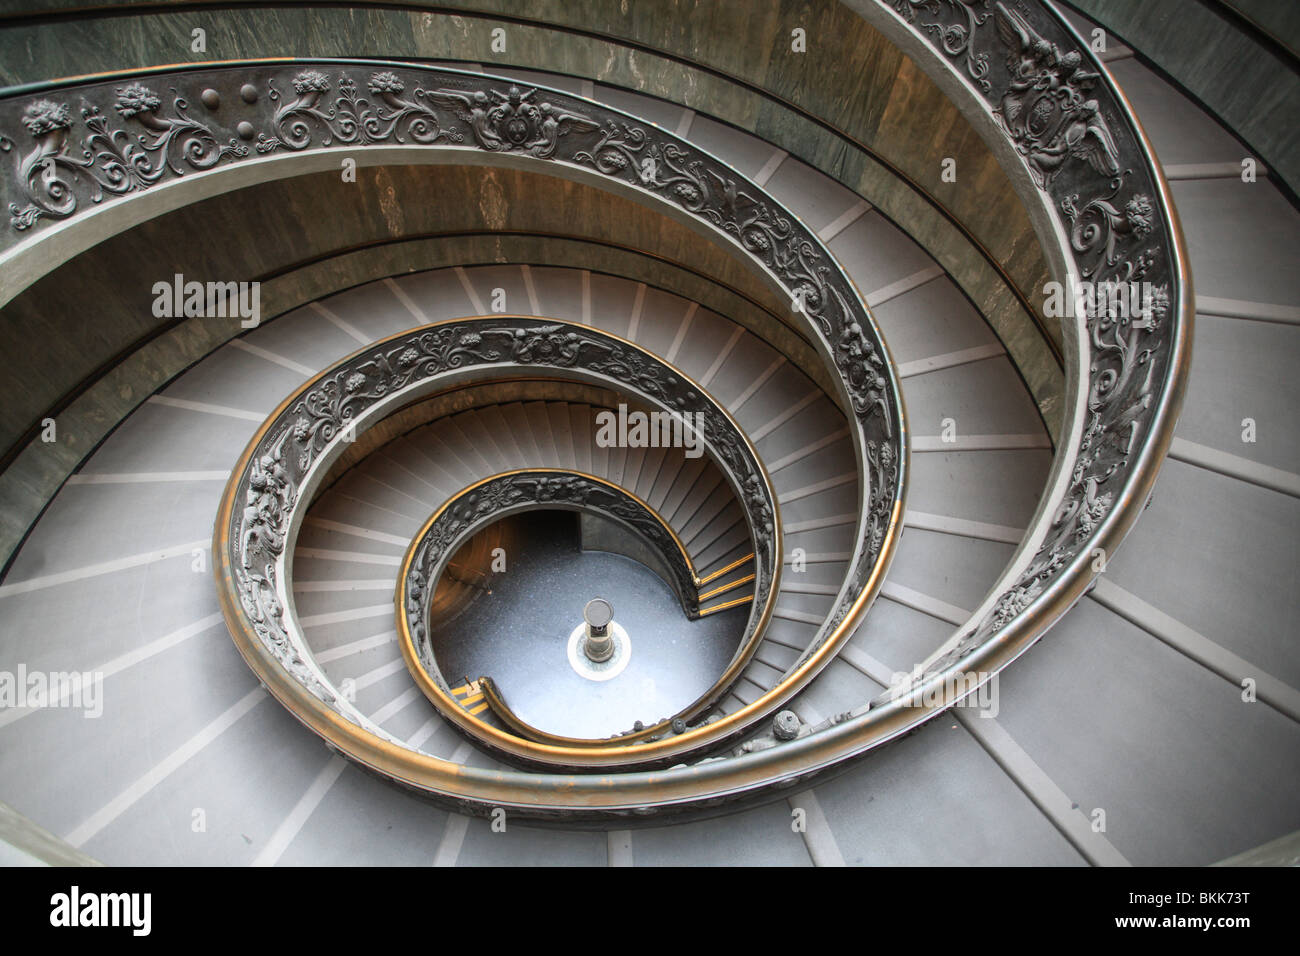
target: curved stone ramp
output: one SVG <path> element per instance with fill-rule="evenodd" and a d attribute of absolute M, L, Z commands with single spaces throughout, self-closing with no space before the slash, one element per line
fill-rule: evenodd
<path fill-rule="evenodd" d="M 257 688 L 222 632 L 208 574 L 191 571 L 207 541 L 214 503 L 227 469 L 264 415 L 306 377 L 370 339 L 426 321 L 477 313 L 473 300 L 509 283 L 528 302 L 530 283 L 544 314 L 586 314 L 594 324 L 668 354 L 690 307 L 674 300 L 666 323 L 643 318 L 656 293 L 632 283 L 568 270 L 514 267 L 444 272 L 418 317 L 386 281 L 387 301 L 371 299 L 369 286 L 333 297 L 322 312 L 312 306 L 277 320 L 217 352 L 166 388 L 117 431 L 56 499 L 11 570 L 0 599 L 15 659 L 51 669 L 112 666 L 105 686 L 132 690 L 98 722 L 58 709 L 32 714 L 0 728 L 15 744 L 0 755 L 18 808 L 109 862 L 163 860 L 242 862 L 286 859 L 290 842 L 323 859 L 338 850 L 327 827 L 316 845 L 299 819 L 310 804 L 324 814 L 344 794 L 365 790 L 363 816 L 414 803 L 330 758 Z M 900 364 L 915 439 L 909 523 L 885 592 L 852 645 L 879 645 L 878 627 L 905 639 L 943 639 L 958 598 L 987 586 L 1011 552 L 1015 529 L 1027 520 L 1050 457 L 1043 431 L 1026 441 L 1036 420 L 1031 403 L 987 326 L 918 249 L 885 223 L 864 214 L 862 227 L 831 243 L 862 288 L 878 288 L 877 311 Z M 783 464 L 773 475 L 795 491 L 812 485 L 803 469 L 826 459 L 833 428 L 811 429 L 826 419 L 824 399 L 815 397 L 791 415 L 779 403 L 795 384 L 802 402 L 814 388 L 786 362 L 748 367 L 724 320 L 694 310 L 709 348 L 679 348 L 673 357 L 700 381 L 713 369 L 714 387 L 757 441 L 763 460 Z M 794 706 L 809 723 L 866 699 L 880 689 L 863 654 L 845 655 Z M 409 827 L 427 833 L 441 811 L 420 806 L 368 851 L 373 860 L 434 859 L 428 839 L 413 839 Z M 787 528 L 787 545 L 830 560 L 809 561 L 809 585 L 835 560 L 836 525 Z M 186 805 L 239 830 L 192 847 Z M 940 441 L 936 408 L 977 409 L 951 449 Z M 77 742 L 73 766 L 49 767 L 50 742 L 65 735 Z M 834 487 L 781 503 L 786 521 L 818 500 L 836 501 Z M 809 614 L 828 598 L 810 590 L 781 610 Z M 251 808 L 239 779 L 246 774 L 261 781 L 263 801 Z M 101 638 L 88 656 L 82 626 L 92 608 Z M 491 760 L 448 739 L 455 757 L 484 766 Z M 782 616 L 776 624 L 796 642 L 808 623 Z M 932 576 L 934 551 L 958 558 L 946 572 Z M 350 296 L 366 301 L 348 320 L 337 321 Z M 575 837 L 574 860 L 602 841 Z M 776 674 L 755 667 L 755 690 Z M 169 839 L 154 839 L 159 823 L 175 830 Z"/>
<path fill-rule="evenodd" d="M 589 283 L 589 309 L 606 331 L 634 336 L 638 343 L 670 358 L 717 393 L 753 437 L 773 476 L 786 529 L 787 567 L 769 632 L 726 707 L 732 710 L 769 689 L 804 648 L 829 605 L 844 569 L 844 549 L 851 545 L 854 470 L 842 429 L 823 421 L 835 412 L 811 383 L 756 337 L 685 301 L 622 280 L 531 268 L 522 282 L 518 267 L 486 267 L 465 273 L 480 300 L 503 288 L 508 302 L 518 301 L 530 283 L 543 315 L 570 320 L 563 283 Z M 1016 456 L 980 450 L 918 453 L 917 458 L 932 457 L 953 475 L 970 458 L 994 464 L 994 477 L 966 488 L 961 518 L 946 524 L 929 514 L 915 519 L 937 530 L 918 527 L 906 540 L 917 545 L 917 559 L 904 558 L 916 579 L 891 584 L 884 593 L 913 611 L 953 622 L 956 604 L 945 589 L 935 596 L 925 583 L 939 558 L 944 587 L 959 583 L 972 601 L 1010 551 L 1017 535 L 1014 527 L 991 528 L 985 519 L 1008 489 Z M 688 545 L 711 544 L 699 568 L 701 577 L 743 556 L 743 530 L 735 520 L 713 520 L 721 499 L 708 488 L 670 489 L 639 480 L 635 491 L 654 502 L 670 490 L 675 514 L 690 508 L 691 518 L 679 529 Z M 395 283 L 375 283 L 335 297 L 322 307 L 341 321 L 364 323 L 405 297 L 425 316 L 450 295 L 459 277 L 429 275 Z M 421 495 L 404 452 L 384 450 L 347 485 L 350 499 L 388 511 L 411 510 L 410 494 Z M 837 663 L 833 692 L 806 693 L 796 709 L 810 724 L 845 708 L 859 694 L 870 696 L 878 686 L 858 667 Z M 490 465 L 470 446 L 464 430 L 455 426 L 443 446 L 453 461 L 482 461 L 479 470 L 515 466 L 509 457 Z M 311 543 L 346 556 L 357 540 L 342 532 L 312 536 Z M 990 395 L 980 404 L 957 388 L 955 404 L 996 421 L 999 411 Z M 338 641 L 363 642 L 376 636 L 373 621 L 348 622 Z M 340 613 L 381 606 L 365 594 L 357 594 Z M 346 503 L 328 508 L 329 521 L 353 525 Z M 335 573 L 344 579 L 365 577 L 368 569 L 343 562 Z M 1015 476 L 1026 499 L 1033 499 L 1033 470 Z M 557 428 L 537 417 L 537 435 L 556 434 Z M 391 560 L 406 547 L 391 539 L 386 546 Z M 999 540 L 986 541 L 951 531 L 997 535 Z M 699 343 L 685 337 L 690 331 L 700 332 Z M 724 363 L 707 345 L 716 342 Z M 641 470 L 640 462 L 632 456 L 629 466 Z M 386 460 L 384 475 L 373 472 Z M 406 526 L 394 538 L 406 540 Z M 346 625 L 331 619 L 331 629 Z"/>

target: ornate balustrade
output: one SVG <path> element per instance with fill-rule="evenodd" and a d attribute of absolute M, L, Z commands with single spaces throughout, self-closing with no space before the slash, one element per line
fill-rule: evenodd
<path fill-rule="evenodd" d="M 793 668 L 802 682 L 824 667 L 876 597 L 897 536 L 905 484 L 905 433 L 897 383 L 883 341 L 855 287 L 811 230 L 732 166 L 658 127 L 582 97 L 478 74 L 366 61 L 299 61 L 160 71 L 101 81 L 53 84 L 0 99 L 0 149 L 13 154 L 16 175 L 0 180 L 0 196 L 11 211 L 10 230 L 0 238 L 0 263 L 22 282 L 45 273 L 111 229 L 145 218 L 162 203 L 180 203 L 262 179 L 326 168 L 320 160 L 344 152 L 361 162 L 478 162 L 542 167 L 630 195 L 726 243 L 792 301 L 792 318 L 835 372 L 836 399 L 848 411 L 859 471 L 858 547 L 826 624 Z M 0 288 L 0 304 L 16 290 Z M 780 704 L 765 697 L 761 710 Z"/>
<path fill-rule="evenodd" d="M 336 459 L 360 431 L 380 421 L 387 413 L 433 392 L 479 377 L 527 374 L 589 382 L 626 392 L 691 424 L 695 438 L 726 476 L 750 526 L 754 557 L 753 603 L 739 651 L 712 689 L 678 718 L 700 716 L 734 680 L 754 652 L 773 609 L 782 559 L 776 495 L 748 439 L 721 405 L 682 373 L 629 342 L 588 327 L 518 316 L 494 316 L 450 321 L 402 333 L 365 348 L 313 378 L 282 403 L 252 439 L 225 490 L 214 539 L 219 589 L 228 625 L 247 662 L 282 702 L 312 726 L 331 724 L 330 742 L 351 755 L 376 739 L 397 744 L 340 695 L 312 657 L 293 611 L 290 571 L 294 540 L 308 504 Z M 510 755 L 535 763 L 571 767 L 658 765 L 730 740 L 780 705 L 776 692 L 769 704 L 723 720 L 670 734 L 672 721 L 613 743 L 596 741 L 557 746 L 513 737 L 455 710 L 455 720 Z M 463 510 L 471 504 L 469 497 L 433 517 L 412 547 L 397 596 L 398 622 L 408 654 L 420 655 L 423 621 L 417 610 L 451 545 L 478 522 Z M 427 757 L 405 749 L 403 780 L 418 776 Z M 812 677 L 809 669 L 789 675 L 778 690 L 792 695 Z M 502 492 L 510 484 L 521 495 L 525 486 L 506 477 L 488 485 Z M 543 481 L 531 487 L 534 499 L 555 486 Z M 437 681 L 423 683 L 437 703 Z M 486 501 L 481 488 L 472 502 L 476 510 Z"/>
<path fill-rule="evenodd" d="M 701 581 L 683 544 L 669 524 L 639 497 L 601 478 L 580 472 L 549 468 L 512 471 L 484 479 L 452 496 L 425 524 L 412 541 L 401 568 L 396 596 L 399 642 L 409 669 L 423 691 L 443 716 L 501 757 L 528 757 L 526 752 L 516 753 L 458 705 L 440 667 L 431 635 L 438 624 L 431 616 L 431 606 L 439 579 L 459 547 L 482 528 L 511 514 L 538 509 L 563 509 L 595 514 L 611 520 L 640 536 L 662 559 L 687 617 L 698 618 Z M 723 696 L 741 669 L 750 661 L 762 635 L 755 629 L 745 634 L 727 667 L 700 697 L 657 724 L 615 735 L 619 744 L 654 740 L 671 733 L 682 733 Z M 514 736 L 550 744 L 581 747 L 602 741 L 558 737 L 528 726 L 511 712 L 489 676 L 481 675 L 478 681 L 494 715 Z"/>
<path fill-rule="evenodd" d="M 0 149 L 13 155 L 15 173 L 1 184 L 12 217 L 0 262 L 21 262 L 24 281 L 39 272 L 43 235 L 55 265 L 79 248 L 68 226 L 128 206 L 134 199 L 234 169 L 342 150 L 387 161 L 535 164 L 630 195 L 725 242 L 792 297 L 797 323 L 836 374 L 837 398 L 848 414 L 861 472 L 857 552 L 823 628 L 777 689 L 718 723 L 611 753 L 606 774 L 489 772 L 413 754 L 371 728 L 353 737 L 336 699 L 279 624 L 291 598 L 275 565 L 295 534 L 294 503 L 310 493 L 309 469 L 329 458 L 347 427 L 380 409 L 390 394 L 362 366 L 311 383 L 318 397 L 293 396 L 260 433 L 237 468 L 218 527 L 223 587 L 240 598 L 225 608 L 238 642 L 247 628 L 278 669 L 267 683 L 301 718 L 355 759 L 401 783 L 476 810 L 501 805 L 538 817 L 630 817 L 647 808 L 701 809 L 775 785 L 796 786 L 852 756 L 914 728 L 975 688 L 967 673 L 986 679 L 1029 647 L 1083 594 L 1144 507 L 1174 429 L 1189 364 L 1193 290 L 1169 190 L 1139 124 L 1098 60 L 1048 5 L 1030 0 L 857 0 L 853 5 L 929 73 L 973 121 L 1018 187 L 1060 286 L 1067 361 L 1067 409 L 1051 477 L 1021 546 L 974 616 L 896 688 L 799 736 L 724 759 L 679 764 L 684 755 L 737 740 L 826 664 L 857 624 L 880 587 L 902 516 L 906 433 L 886 349 L 856 291 L 814 235 L 756 186 L 718 160 L 664 131 L 579 97 L 478 75 L 389 64 L 338 63 L 258 64 L 181 71 L 23 92 L 0 101 Z M 427 359 L 385 345 L 353 359 L 406 376 Z M 1074 289 L 1139 286 L 1137 310 L 1113 310 L 1103 294 L 1075 302 Z M 462 371 L 452 359 L 462 344 L 426 329 L 440 372 L 451 383 Z M 551 357 L 529 352 L 528 364 L 551 368 Z M 296 167 L 290 162 L 256 175 L 290 175 Z M 579 759 L 556 751 L 557 767 Z M 742 501 L 757 492 L 740 484 Z"/>

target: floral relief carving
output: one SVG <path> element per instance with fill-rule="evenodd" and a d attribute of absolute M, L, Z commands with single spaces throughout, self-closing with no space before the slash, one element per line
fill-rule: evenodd
<path fill-rule="evenodd" d="M 328 76 L 320 70 L 310 69 L 296 74 L 291 83 L 295 96 L 290 100 L 280 93 L 273 80 L 268 82 L 268 100 L 279 104 L 272 121 L 275 134 L 264 132 L 258 135 L 257 152 L 268 153 L 281 148 L 300 150 L 315 146 L 366 144 L 386 142 L 428 144 L 440 141 L 461 142 L 464 134 L 443 128 L 436 112 L 424 99 L 435 100 L 434 95 L 418 86 L 410 97 L 403 97 L 407 84 L 391 70 L 372 73 L 366 85 L 372 99 L 358 92 L 356 81 L 347 73 L 339 73 L 335 95 L 329 98 L 334 88 Z"/>
<path fill-rule="evenodd" d="M 1113 511 L 1167 383 L 1169 357 L 1175 333 L 1170 314 L 1179 293 L 1168 250 L 1172 243 L 1148 158 L 1120 119 L 1122 108 L 1075 37 L 1034 5 L 986 0 L 899 0 L 895 7 L 906 22 L 951 58 L 959 52 L 943 41 L 949 31 L 984 50 L 991 82 L 977 84 L 994 118 L 1022 158 L 1035 185 L 1050 196 L 1067 231 L 1074 260 L 1071 280 L 1127 291 L 1131 284 L 1141 284 L 1140 308 L 1116 310 L 1104 300 L 1087 299 L 1082 316 L 1089 388 L 1084 432 L 1074 458 L 1071 480 L 1035 559 L 1011 588 L 999 596 L 992 612 L 974 626 L 928 673 L 950 666 L 1023 613 L 1087 548 Z M 943 17 L 963 13 L 954 26 Z"/>
<path fill-rule="evenodd" d="M 47 98 L 28 103 L 25 125 L 37 146 L 20 161 L 20 180 L 29 182 L 23 201 L 10 206 L 14 228 L 27 230 L 41 218 L 66 217 L 113 194 L 149 188 L 167 178 L 250 156 L 275 152 L 384 143 L 448 144 L 586 165 L 662 196 L 729 234 L 790 290 L 793 303 L 822 336 L 861 427 L 869 438 L 897 443 L 900 416 L 879 342 L 856 292 L 810 233 L 729 168 L 662 131 L 639 124 L 611 110 L 555 92 L 435 70 L 341 68 L 314 66 L 255 68 L 255 82 L 237 68 L 178 75 L 192 89 L 202 82 L 230 88 L 217 100 L 238 105 L 206 125 L 189 116 L 185 99 L 173 89 L 172 109 L 163 116 L 162 98 L 144 83 L 87 88 L 81 129 L 64 104 Z M 294 436 L 329 442 L 335 411 L 347 412 L 374 387 L 379 364 L 399 362 L 400 356 L 383 356 L 359 379 L 336 383 L 301 408 Z M 646 373 L 643 357 L 609 346 L 606 372 L 649 392 L 668 383 Z M 544 336 L 512 354 L 521 363 L 573 348 L 573 342 Z M 145 130 L 134 135 L 109 121 L 111 113 L 91 104 L 95 98 L 111 98 L 117 118 Z M 763 502 L 748 496 L 765 527 L 775 518 L 762 516 Z M 875 525 L 890 512 L 886 501 L 868 522 Z M 876 561 L 869 534 L 863 561 Z M 0 137 L 0 149 L 13 150 L 13 141 Z M 900 454 L 890 460 L 901 468 Z"/>
<path fill-rule="evenodd" d="M 841 381 L 861 443 L 876 442 L 877 452 L 861 485 L 863 539 L 848 578 L 865 583 L 879 555 L 902 483 L 901 412 L 877 333 L 856 291 L 813 234 L 733 169 L 662 130 L 568 94 L 453 71 L 324 63 L 203 69 L 172 74 L 164 97 L 160 80 L 89 84 L 75 90 L 85 105 L 79 114 L 67 104 L 73 92 L 0 103 L 0 137 L 0 149 L 16 154 L 20 195 L 7 183 L 14 227 L 27 232 L 47 219 L 64 218 L 123 193 L 149 189 L 171 178 L 260 155 L 328 148 L 353 149 L 373 144 L 438 145 L 520 155 L 583 166 L 655 195 L 724 232 L 789 290 L 793 305 L 819 338 Z M 636 351 L 613 343 L 578 342 L 569 329 L 535 335 L 474 340 L 412 343 L 400 352 L 377 354 L 343 380 L 334 378 L 296 404 L 284 455 L 307 465 L 370 400 L 460 354 L 465 361 L 487 361 L 487 348 L 501 361 L 557 363 L 576 361 L 576 348 L 591 366 L 679 411 L 694 401 Z M 940 40 L 982 78 L 988 72 L 986 51 L 974 41 L 988 14 L 961 3 L 960 22 L 941 31 Z M 757 553 L 768 561 L 777 512 L 753 480 L 740 483 L 745 507 L 764 534 Z M 854 603 L 856 594 L 844 592 L 823 634 L 827 636 Z M 725 445 L 717 452 L 733 469 L 742 465 L 740 450 Z M 34 142 L 32 148 L 17 150 L 18 128 Z M 708 422 L 705 437 L 721 440 Z M 14 107 L 25 111 L 14 124 Z"/>
<path fill-rule="evenodd" d="M 209 168 L 227 158 L 245 156 L 249 149 L 233 139 L 223 145 L 211 128 L 187 115 L 188 103 L 174 89 L 170 113 L 161 114 L 162 98 L 150 88 L 136 82 L 117 89 L 114 110 L 125 120 L 144 128 L 142 132 L 131 132 L 126 128 L 112 128 L 100 107 L 86 100 L 79 113 L 86 132 L 77 142 L 72 133 L 74 122 L 68 104 L 44 98 L 27 104 L 21 122 L 35 142 L 31 149 L 17 158 L 16 181 L 24 195 L 24 202 L 10 201 L 11 227 L 22 232 L 31 228 L 40 218 L 61 219 L 77 212 L 79 188 L 93 205 L 103 200 L 105 193 L 120 194 L 149 187 L 169 174 L 177 176 Z M 15 148 L 13 140 L 0 134 L 0 150 L 8 152 Z"/>
<path fill-rule="evenodd" d="M 288 634 L 276 588 L 298 491 L 322 454 L 375 403 L 440 374 L 475 365 L 538 365 L 556 368 L 580 368 L 606 377 L 670 410 L 699 412 L 706 442 L 741 489 L 741 500 L 752 526 L 760 529 L 756 547 L 754 603 L 763 606 L 776 578 L 773 543 L 774 499 L 755 457 L 742 436 L 730 426 L 721 410 L 653 356 L 589 328 L 534 320 L 485 318 L 420 329 L 370 349 L 329 371 L 280 414 L 254 451 L 238 488 L 244 507 L 232 514 L 229 531 L 235 580 L 246 615 L 264 644 L 282 664 L 324 700 L 333 695 L 310 674 Z M 536 501 L 581 499 L 595 506 L 602 495 L 575 477 L 537 476 L 466 497 L 449 510 L 451 517 L 427 543 L 442 549 L 478 516 L 501 506 L 501 494 L 531 494 Z M 641 528 L 646 519 L 624 503 L 607 506 L 610 513 Z M 661 546 L 667 544 L 666 532 L 645 525 L 645 533 Z M 696 601 L 694 587 L 687 588 L 682 577 L 682 593 Z M 413 580 L 416 591 L 427 588 L 428 578 Z"/>
<path fill-rule="evenodd" d="M 13 174 L 5 185 L 10 219 L 9 244 L 104 201 L 251 155 L 378 143 L 448 144 L 582 165 L 660 196 L 724 231 L 782 282 L 821 338 L 849 397 L 864 458 L 864 534 L 844 591 L 817 640 L 843 621 L 870 577 L 901 491 L 901 417 L 878 339 L 854 290 L 812 237 L 754 186 L 674 137 L 582 101 L 485 77 L 463 79 L 433 71 L 258 67 L 252 77 L 235 68 L 168 77 L 194 91 L 200 75 L 232 84 L 222 97 L 241 111 L 196 119 L 176 86 L 163 96 L 144 83 L 89 85 L 80 99 L 54 91 L 0 105 L 0 150 L 13 156 Z M 880 0 L 964 74 L 1022 160 L 1032 182 L 1049 198 L 1068 234 L 1076 276 L 1099 282 L 1148 282 L 1151 291 L 1141 314 L 1119 316 L 1100 308 L 1081 315 L 1088 381 L 1085 425 L 1066 492 L 1030 565 L 929 673 L 952 666 L 1029 609 L 1086 550 L 1114 512 L 1171 377 L 1169 360 L 1182 293 L 1169 251 L 1173 242 L 1148 160 L 1123 119 L 1124 111 L 1076 41 L 1039 3 L 980 0 Z M 371 351 L 321 380 L 273 425 L 251 459 L 229 529 L 241 606 L 257 633 L 290 673 L 328 703 L 333 696 L 298 655 L 284 625 L 276 578 L 298 489 L 319 455 L 373 403 L 426 378 L 466 364 L 505 363 L 587 368 L 625 383 L 669 408 L 688 409 L 700 398 L 639 351 L 561 324 L 514 327 L 467 322 L 428 331 Z M 721 419 L 709 417 L 703 431 L 721 461 L 738 477 L 746 509 L 765 543 L 774 523 L 775 507 L 744 446 L 727 442 Z M 256 85 L 265 96 L 238 107 L 234 90 L 241 81 Z M 578 494 L 572 486 L 547 481 L 530 490 L 537 495 Z"/>

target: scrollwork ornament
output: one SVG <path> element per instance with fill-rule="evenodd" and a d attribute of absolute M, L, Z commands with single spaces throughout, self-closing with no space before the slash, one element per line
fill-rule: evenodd
<path fill-rule="evenodd" d="M 0 101 L 0 150 L 15 157 L 17 176 L 4 184 L 13 227 L 4 238 L 12 246 L 51 220 L 73 216 L 96 204 L 157 187 L 177 177 L 274 153 L 388 144 L 449 146 L 575 164 L 654 195 L 729 236 L 788 290 L 810 331 L 833 364 L 852 412 L 856 441 L 888 443 L 893 479 L 901 476 L 901 414 L 877 333 L 855 289 L 811 232 L 736 171 L 671 134 L 584 99 L 491 77 L 396 65 L 383 67 L 335 62 L 210 68 L 77 85 L 76 91 Z M 702 403 L 671 371 L 616 340 L 574 339 L 572 329 L 506 330 L 464 327 L 428 330 L 397 348 L 372 353 L 343 377 L 332 373 L 296 401 L 284 426 L 283 461 L 296 480 L 379 398 L 465 362 L 506 361 L 568 367 L 574 362 L 632 387 L 665 408 L 687 412 Z M 742 480 L 742 501 L 761 528 L 775 527 L 775 505 Z M 716 454 L 740 468 L 747 453 L 726 443 L 724 429 L 706 413 L 704 428 Z M 978 72 L 983 49 L 949 33 Z M 866 552 L 854 558 L 851 579 L 869 580 Z M 264 519 L 252 529 L 270 543 L 275 528 Z M 761 570 L 755 579 L 760 594 L 772 585 L 773 575 Z M 899 494 L 900 483 L 884 475 L 879 485 Z M 203 103 L 210 112 L 200 120 L 188 103 Z M 863 506 L 877 481 L 862 482 Z M 275 618 L 263 604 L 263 620 Z"/>
<path fill-rule="evenodd" d="M 909 22 L 924 30 L 949 57 L 962 59 L 968 75 L 987 93 L 992 85 L 989 79 L 989 55 L 984 52 L 976 52 L 971 43 L 978 28 L 988 20 L 990 13 L 986 12 L 988 0 L 895 0 L 895 9 Z M 945 10 L 954 16 L 951 22 L 944 22 L 941 17 Z M 937 18 L 932 20 L 919 20 L 921 13 Z"/>
<path fill-rule="evenodd" d="M 320 696 L 330 693 L 314 676 L 285 628 L 283 603 L 277 596 L 277 570 L 283 563 L 288 532 L 299 490 L 328 447 L 344 438 L 368 409 L 384 399 L 441 374 L 468 366 L 504 364 L 586 369 L 641 392 L 650 400 L 672 411 L 700 410 L 704 441 L 737 482 L 762 558 L 755 566 L 755 604 L 767 601 L 774 579 L 774 498 L 741 434 L 724 424 L 725 415 L 670 369 L 644 352 L 586 327 L 535 319 L 468 319 L 414 331 L 378 344 L 323 374 L 284 410 L 253 451 L 238 490 L 243 506 L 232 514 L 229 539 L 233 544 L 233 576 L 249 624 L 271 653 Z M 453 504 L 422 546 L 419 577 L 410 581 L 412 593 L 428 599 L 430 556 L 446 550 L 467 528 L 527 495 L 533 500 L 603 506 L 615 517 L 633 524 L 663 549 L 670 539 L 626 503 L 604 502 L 607 492 L 576 476 L 534 475 L 480 489 Z M 689 573 L 681 570 L 680 588 L 692 609 L 698 609 L 698 593 L 686 584 Z M 425 633 L 421 618 L 413 618 L 418 635 Z"/>
<path fill-rule="evenodd" d="M 852 287 L 827 258 L 815 237 L 729 168 L 662 131 L 648 129 L 605 108 L 537 88 L 431 70 L 332 68 L 322 65 L 260 68 L 262 97 L 232 94 L 217 101 L 253 103 L 251 121 L 226 120 L 259 154 L 377 143 L 456 143 L 492 152 L 513 152 L 585 165 L 659 195 L 729 234 L 786 285 L 798 307 L 825 340 L 856 415 L 874 438 L 897 434 L 897 404 L 871 323 L 850 318 L 863 310 Z M 73 215 L 81 202 L 100 202 L 104 195 L 150 188 L 188 169 L 200 170 L 247 157 L 250 148 L 189 116 L 184 90 L 238 75 L 232 70 L 178 75 L 164 116 L 163 97 L 147 82 L 100 84 L 88 89 L 79 148 L 68 105 L 45 98 L 29 103 L 26 127 L 38 145 L 19 165 L 30 182 L 26 201 L 10 207 L 15 228 L 30 229 L 39 219 Z M 295 427 L 300 438 L 328 444 L 357 394 L 370 392 L 376 381 L 369 379 L 340 382 L 301 405 Z M 616 345 L 605 345 L 605 372 L 663 400 L 675 390 L 670 376 L 647 366 L 643 358 Z M 544 336 L 510 345 L 517 361 L 574 345 Z M 114 113 L 123 122 L 144 128 L 135 134 L 109 121 Z M 420 354 L 421 368 L 436 367 L 436 355 Z"/>
<path fill-rule="evenodd" d="M 123 120 L 144 126 L 144 132 L 132 134 L 124 128 L 111 127 L 108 115 L 97 105 L 87 100 L 79 111 L 85 130 L 78 148 L 73 131 L 74 123 L 68 104 L 47 99 L 30 102 L 24 111 L 23 123 L 36 145 L 18 161 L 17 181 L 25 196 L 26 203 L 10 202 L 11 225 L 20 232 L 30 229 L 40 218 L 61 219 L 75 214 L 81 200 L 98 203 L 108 194 L 121 194 L 150 187 L 169 174 L 177 176 L 210 168 L 224 159 L 245 156 L 249 149 L 233 140 L 223 146 L 209 127 L 187 116 L 185 99 L 178 95 L 173 99 L 171 116 L 159 115 L 162 100 L 152 89 L 137 82 L 117 89 L 114 108 Z M 11 151 L 12 140 L 5 136 L 0 149 Z"/>
<path fill-rule="evenodd" d="M 1071 480 L 1042 544 L 1027 572 L 997 599 L 995 608 L 935 666 L 949 666 L 1027 610 L 1088 545 L 1109 518 L 1167 383 L 1169 354 L 1175 331 L 1167 320 L 1176 294 L 1170 260 L 1161 250 L 1171 242 L 1148 158 L 1133 140 L 1131 131 L 1114 119 L 1124 111 L 1088 55 L 1059 23 L 1022 5 L 997 0 L 988 15 L 967 20 L 969 34 L 960 38 L 967 50 L 980 45 L 998 54 L 989 61 L 999 66 L 978 87 L 998 124 L 1022 158 L 1035 185 L 1053 197 L 1067 232 L 1074 261 L 1070 281 L 1130 296 L 1130 284 L 1140 283 L 1140 308 L 1115 308 L 1102 296 L 1090 296 L 1083 305 L 1088 381 L 1087 423 L 1075 456 Z M 897 0 L 895 8 L 909 25 L 949 58 L 958 55 L 938 17 L 944 9 L 956 10 L 955 0 Z M 968 10 L 990 4 L 966 2 Z M 922 11 L 931 19 L 917 22 Z"/>

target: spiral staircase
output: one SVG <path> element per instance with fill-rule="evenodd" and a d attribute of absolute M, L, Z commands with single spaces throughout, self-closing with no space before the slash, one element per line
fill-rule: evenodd
<path fill-rule="evenodd" d="M 0 859 L 7 863 L 516 865 L 1181 864 L 1292 859 L 1300 826 L 1300 658 L 1295 651 L 1300 479 L 1291 358 L 1300 353 L 1294 155 L 1232 134 L 1233 105 L 1189 98 L 1140 46 L 1148 26 L 1093 2 L 1107 48 L 1089 47 L 1098 24 L 1061 4 L 861 2 L 755 13 L 731 4 L 514 13 L 487 3 L 312 6 L 63 5 L 49 0 L 0 19 L 0 145 L 10 217 L 2 267 L 6 386 L 0 672 L 98 674 L 102 715 L 59 698 L 0 706 Z M 426 634 L 467 629 L 492 575 L 420 577 L 419 544 L 469 500 L 479 509 L 453 542 L 505 515 L 474 489 L 539 473 L 582 477 L 586 491 L 565 505 L 586 514 L 594 482 L 653 515 L 686 569 L 676 596 L 701 648 L 677 710 L 581 740 L 532 726 L 507 703 L 549 692 L 590 708 L 583 687 L 526 678 L 563 655 L 563 634 L 534 636 L 513 676 L 439 671 Z M 620 407 L 705 411 L 704 454 L 602 442 L 597 416 Z M 174 276 L 262 283 L 261 321 L 157 313 L 153 286 Z M 1155 310 L 1125 318 L 1050 313 L 1047 283 L 1081 275 L 1155 285 Z M 1229 21 L 1291 71 L 1286 22 Z M 1071 109 L 1054 140 L 1031 125 L 1047 88 Z M 580 594 L 544 594 L 578 614 L 601 581 Z M 510 609 L 524 633 L 536 608 Z"/>

